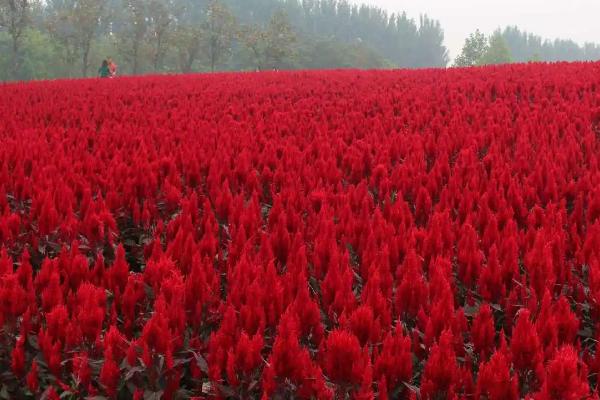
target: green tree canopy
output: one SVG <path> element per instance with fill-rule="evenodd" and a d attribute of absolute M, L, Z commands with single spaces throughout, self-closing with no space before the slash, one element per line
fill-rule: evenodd
<path fill-rule="evenodd" d="M 501 32 L 498 29 L 489 39 L 489 44 L 485 52 L 478 63 L 484 65 L 489 65 L 510 63 L 512 60 L 510 50 Z"/>
<path fill-rule="evenodd" d="M 237 20 L 229 8 L 217 0 L 212 0 L 209 4 L 206 13 L 206 20 L 203 26 L 205 34 L 205 49 L 209 61 L 211 72 L 230 55 L 232 50 L 232 43 L 236 35 Z"/>
<path fill-rule="evenodd" d="M 460 67 L 466 67 L 478 65 L 486 52 L 488 51 L 488 40 L 486 36 L 478 30 L 473 33 L 466 39 L 461 54 L 455 59 L 455 66 Z"/>
<path fill-rule="evenodd" d="M 12 60 L 11 64 L 9 68 L 14 79 L 18 79 L 22 63 L 22 48 L 24 35 L 31 22 L 31 12 L 34 0 L 0 0 L 0 31 L 7 31 L 11 40 L 10 52 Z"/>

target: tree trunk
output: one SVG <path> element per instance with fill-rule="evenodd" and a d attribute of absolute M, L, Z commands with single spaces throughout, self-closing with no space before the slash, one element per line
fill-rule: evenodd
<path fill-rule="evenodd" d="M 162 40 L 162 34 L 159 33 L 157 36 L 157 41 L 154 58 L 153 63 L 155 73 L 156 72 L 158 72 L 160 67 L 161 56 Z"/>
<path fill-rule="evenodd" d="M 89 55 L 90 47 L 88 44 L 84 49 L 83 53 L 82 62 L 82 71 L 83 77 L 87 77 L 88 70 L 89 66 Z"/>
<path fill-rule="evenodd" d="M 70 78 L 75 77 L 79 74 L 79 71 L 73 68 L 73 66 L 76 66 L 79 57 L 75 49 L 71 44 L 67 44 L 67 53 L 66 58 L 68 65 L 68 75 Z"/>
<path fill-rule="evenodd" d="M 190 52 L 188 55 L 186 62 L 184 66 L 184 73 L 190 73 L 192 69 L 193 63 L 195 59 L 195 55 L 194 52 Z"/>
<path fill-rule="evenodd" d="M 136 75 L 138 74 L 138 51 L 139 43 L 135 42 L 133 48 L 133 74 Z"/>
<path fill-rule="evenodd" d="M 13 63 L 12 67 L 12 71 L 13 79 L 16 79 L 15 80 L 19 78 L 20 66 L 20 62 L 19 58 L 20 54 L 19 41 L 19 37 L 13 34 L 12 41 Z"/>
<path fill-rule="evenodd" d="M 252 47 L 253 52 L 255 56 L 256 64 L 256 71 L 261 71 L 262 68 L 261 67 L 262 62 L 261 61 L 261 56 L 259 51 L 256 47 Z"/>
<path fill-rule="evenodd" d="M 215 49 L 214 40 L 211 40 L 210 53 L 211 71 L 212 72 L 214 72 L 215 66 Z"/>
<path fill-rule="evenodd" d="M 215 36 L 214 30 L 215 32 L 214 21 L 214 14 L 213 16 L 211 12 L 211 22 L 210 20 L 211 28 L 211 45 L 210 49 L 211 59 L 211 72 L 214 72 L 215 64 L 215 39 L 214 34 Z"/>

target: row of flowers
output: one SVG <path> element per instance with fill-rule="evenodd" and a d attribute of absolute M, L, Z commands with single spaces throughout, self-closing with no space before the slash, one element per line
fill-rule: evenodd
<path fill-rule="evenodd" d="M 600 63 L 518 65 L 472 69 L 373 72 L 339 71 L 128 78 L 112 81 L 77 80 L 4 85 L 0 90 L 0 315 L 0 398 L 122 398 L 477 399 L 598 399 L 600 286 Z"/>

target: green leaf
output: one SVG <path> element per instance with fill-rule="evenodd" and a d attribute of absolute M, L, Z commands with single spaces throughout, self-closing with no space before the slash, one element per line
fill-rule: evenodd
<path fill-rule="evenodd" d="M 417 396 L 417 398 L 420 398 L 420 389 L 416 386 L 410 384 L 406 382 L 402 382 L 410 391 L 414 392 Z"/>
<path fill-rule="evenodd" d="M 479 309 L 479 305 L 475 304 L 477 305 L 472 306 L 466 305 L 463 307 L 464 313 L 466 317 L 473 317 L 478 313 Z"/>
<path fill-rule="evenodd" d="M 593 332 L 591 328 L 590 327 L 586 327 L 584 328 L 578 332 L 578 335 L 585 338 L 592 338 L 593 336 Z"/>
<path fill-rule="evenodd" d="M 195 354 L 196 358 L 196 362 L 198 366 L 203 373 L 208 374 L 208 366 L 207 362 L 203 356 L 199 354 Z"/>
<path fill-rule="evenodd" d="M 3 384 L 0 390 L 0 398 L 5 399 L 10 399 L 10 395 L 8 391 L 8 388 L 4 385 Z"/>
<path fill-rule="evenodd" d="M 128 370 L 124 376 L 124 380 L 127 381 L 128 381 L 138 372 L 142 372 L 145 370 L 141 367 L 133 367 Z"/>
<path fill-rule="evenodd" d="M 162 398 L 163 392 L 162 390 L 156 392 L 146 391 L 144 394 L 144 400 L 159 400 Z"/>
<path fill-rule="evenodd" d="M 217 384 L 216 385 L 216 386 L 219 392 L 227 397 L 233 398 L 237 398 L 236 393 L 231 387 L 225 385 Z"/>

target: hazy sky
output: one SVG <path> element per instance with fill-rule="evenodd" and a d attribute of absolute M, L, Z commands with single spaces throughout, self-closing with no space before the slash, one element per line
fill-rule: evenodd
<path fill-rule="evenodd" d="M 551 39 L 558 38 L 571 39 L 581 44 L 587 41 L 600 43 L 600 0 L 503 0 L 499 1 L 487 0 L 352 0 L 356 3 L 366 3 L 376 5 L 393 12 L 406 11 L 409 17 L 417 19 L 422 12 L 440 21 L 445 33 L 446 45 L 450 50 L 452 59 L 459 53 L 466 36 L 478 28 L 486 34 L 501 26 L 516 25 L 523 30 Z"/>

